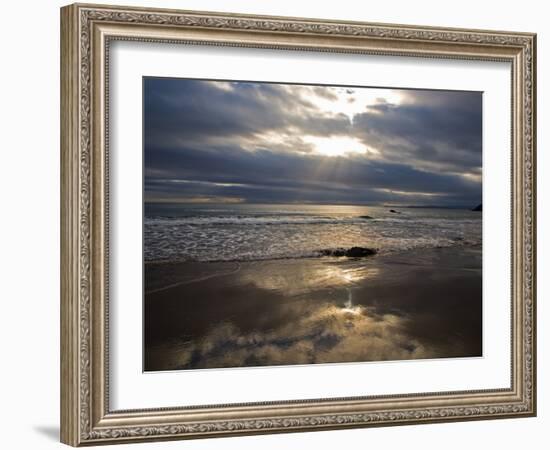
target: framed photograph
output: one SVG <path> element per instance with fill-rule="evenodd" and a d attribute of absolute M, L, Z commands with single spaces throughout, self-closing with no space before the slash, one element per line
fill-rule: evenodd
<path fill-rule="evenodd" d="M 535 256 L 535 144 L 536 35 L 529 33 L 458 29 L 75 4 L 61 9 L 61 241 L 61 441 L 74 446 L 142 441 L 532 416 L 536 415 Z"/>

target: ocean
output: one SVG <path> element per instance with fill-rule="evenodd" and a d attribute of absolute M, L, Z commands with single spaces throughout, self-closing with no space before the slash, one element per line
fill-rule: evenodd
<path fill-rule="evenodd" d="M 322 257 L 323 251 L 358 246 L 378 249 L 379 254 L 390 254 L 414 249 L 480 245 L 482 237 L 482 214 L 468 210 L 379 206 L 311 205 L 293 204 L 289 205 L 229 204 L 218 205 L 206 204 L 145 204 L 144 210 L 144 258 L 146 262 L 227 261 L 250 261 Z"/>

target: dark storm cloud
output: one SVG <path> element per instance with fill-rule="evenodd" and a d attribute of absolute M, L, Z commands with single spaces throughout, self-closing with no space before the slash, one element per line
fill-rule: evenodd
<path fill-rule="evenodd" d="M 385 203 L 456 205 L 476 205 L 481 197 L 480 169 L 481 165 L 481 95 L 477 93 L 422 91 L 400 91 L 404 100 L 398 104 L 383 102 L 368 105 L 351 117 L 336 109 L 319 108 L 316 98 L 329 103 L 339 101 L 338 89 L 259 83 L 216 83 L 194 80 L 144 79 L 145 169 L 145 196 L 148 201 L 191 201 L 195 199 L 231 199 L 250 202 Z M 326 138 L 353 138 L 376 151 L 332 157 L 315 152 L 315 145 L 305 140 L 307 136 Z M 358 88 L 345 90 L 343 104 L 358 103 Z"/>
<path fill-rule="evenodd" d="M 216 83 L 193 80 L 165 79 L 146 79 L 144 93 L 145 125 L 145 134 L 146 146 L 163 144 L 170 145 L 185 140 L 203 139 L 216 136 L 229 138 L 233 136 L 248 137 L 264 132 L 282 130 L 291 126 L 308 130 L 308 134 L 325 135 L 347 133 L 351 124 L 345 115 L 328 116 L 319 114 L 312 104 L 296 95 L 292 95 L 292 87 L 288 90 L 279 85 L 263 83 Z M 331 98 L 335 94 L 326 93 Z"/>
<path fill-rule="evenodd" d="M 452 202 L 466 204 L 478 202 L 479 184 L 457 175 L 444 175 L 417 170 L 408 165 L 344 157 L 332 158 L 286 153 L 278 153 L 262 150 L 249 153 L 227 148 L 203 150 L 179 149 L 157 149 L 146 154 L 145 167 L 154 166 L 164 175 L 157 177 L 146 177 L 146 191 L 150 197 L 160 196 L 160 189 L 176 197 L 184 191 L 187 196 L 204 194 L 236 197 L 269 202 L 318 201 L 362 203 L 405 200 L 410 203 L 410 198 L 395 194 L 391 195 L 386 190 L 419 193 L 431 193 L 444 203 Z M 419 202 L 418 197 L 411 200 Z"/>
<path fill-rule="evenodd" d="M 409 160 L 421 166 L 456 172 L 468 172 L 481 166 L 481 135 L 482 131 L 481 98 L 480 93 L 462 92 L 436 92 L 409 91 L 406 97 L 413 102 L 399 105 L 384 103 L 369 107 L 369 111 L 354 116 L 353 129 L 367 144 L 384 147 L 384 158 L 397 161 Z"/>

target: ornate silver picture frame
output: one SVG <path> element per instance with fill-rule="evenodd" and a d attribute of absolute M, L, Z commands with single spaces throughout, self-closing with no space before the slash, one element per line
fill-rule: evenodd
<path fill-rule="evenodd" d="M 528 33 L 426 27 L 218 13 L 75 4 L 61 8 L 61 441 L 73 446 L 284 432 L 536 416 L 536 210 L 535 172 L 536 128 L 536 35 Z M 202 406 L 184 405 L 146 409 L 114 410 L 110 404 L 109 299 L 109 148 L 109 67 L 110 46 L 116 41 L 124 41 L 301 51 L 413 57 L 469 61 L 492 61 L 509 63 L 511 68 L 511 149 L 503 157 L 511 156 L 511 296 L 510 303 L 511 331 L 510 386 L 505 388 L 379 395 L 308 399 L 244 402 Z"/>

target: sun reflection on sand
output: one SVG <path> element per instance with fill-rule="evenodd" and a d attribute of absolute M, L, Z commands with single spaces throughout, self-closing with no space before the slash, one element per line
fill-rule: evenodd
<path fill-rule="evenodd" d="M 253 276 L 249 273 L 242 274 L 242 281 L 246 283 L 251 283 L 260 288 L 270 290 L 278 291 L 287 295 L 297 295 L 319 289 L 332 288 L 345 288 L 367 279 L 374 278 L 379 274 L 380 268 L 368 265 L 368 263 L 358 263 L 354 261 L 340 262 L 342 263 L 326 262 L 319 262 L 312 267 L 308 267 L 303 269 L 294 265 L 287 271 L 281 271 L 275 274 L 266 270 L 264 275 L 260 276 Z"/>
<path fill-rule="evenodd" d="M 347 290 L 348 298 L 343 307 L 341 311 L 352 314 L 359 314 L 363 313 L 365 310 L 364 306 L 358 305 L 354 305 L 353 302 L 353 296 L 351 288 L 347 288 Z"/>
<path fill-rule="evenodd" d="M 469 270 L 448 269 L 445 278 L 439 265 L 436 269 L 401 264 L 390 264 L 394 259 L 371 258 L 359 259 L 326 257 L 317 259 L 262 261 L 239 265 L 239 270 L 225 271 L 223 275 L 172 289 L 171 296 L 164 290 L 152 295 L 148 304 L 162 308 L 163 317 L 176 332 L 163 336 L 164 329 L 155 331 L 163 338 L 149 341 L 147 367 L 159 370 L 195 369 L 418 359 L 480 355 L 478 340 L 468 338 L 468 330 L 481 331 L 475 320 L 480 315 L 468 312 L 481 301 L 474 295 L 480 284 L 480 278 Z M 215 264 L 218 270 L 235 267 L 226 264 Z M 205 320 L 197 324 L 198 310 L 203 312 Z"/>
<path fill-rule="evenodd" d="M 343 312 L 355 315 L 361 314 L 364 310 L 364 309 L 362 306 L 358 305 L 357 306 L 349 305 L 346 303 L 346 304 L 342 309 L 341 307 L 342 312 Z"/>
<path fill-rule="evenodd" d="M 357 361 L 376 361 L 392 359 L 408 359 L 434 356 L 435 352 L 407 334 L 403 318 L 390 314 L 379 315 L 360 305 L 351 305 L 339 306 L 327 303 L 305 310 L 297 309 L 293 320 L 281 324 L 268 332 L 243 332 L 231 322 L 223 322 L 214 327 L 200 340 L 178 345 L 178 349 L 167 352 L 170 356 L 172 368 L 232 367 L 262 365 L 308 364 L 317 363 Z"/>
<path fill-rule="evenodd" d="M 276 307 L 281 318 L 263 330 L 253 328 L 246 331 L 240 328 L 232 321 L 221 322 L 211 327 L 207 333 L 197 340 L 170 344 L 172 348 L 156 349 L 164 354 L 165 362 L 172 368 L 238 367 L 243 366 L 325 363 L 330 362 L 372 361 L 419 358 L 434 356 L 434 351 L 410 335 L 407 330 L 407 318 L 392 314 L 381 313 L 354 300 L 354 292 L 358 292 L 359 283 L 378 274 L 379 268 L 371 267 L 367 261 L 323 261 L 307 265 L 308 270 L 300 270 L 295 263 L 275 274 L 264 268 L 255 267 L 254 275 L 240 274 L 242 282 L 264 289 L 277 291 L 284 296 L 295 295 L 300 301 L 278 303 Z M 310 294 L 317 289 L 327 294 L 338 292 L 342 294 L 331 297 L 323 295 L 314 300 L 302 293 Z M 263 275 L 258 276 L 258 269 Z"/>

